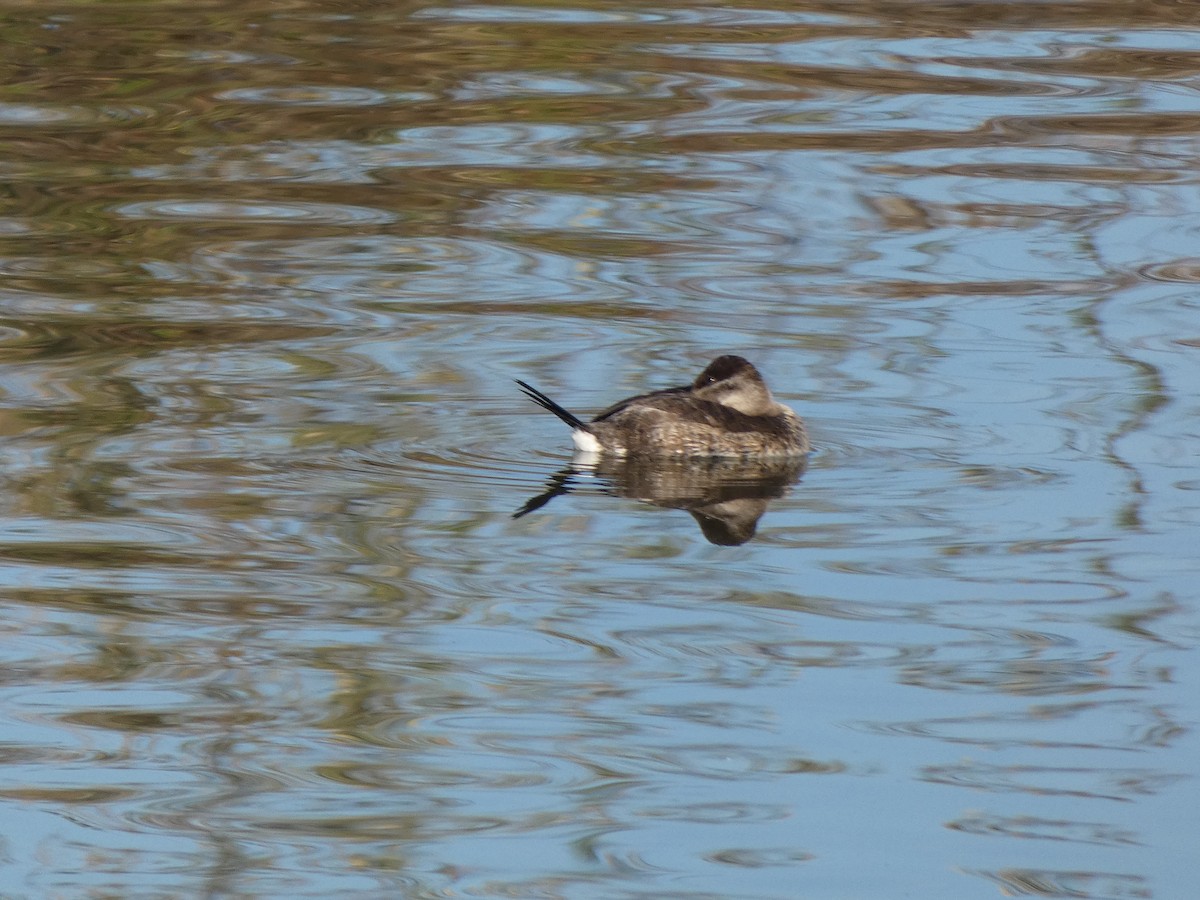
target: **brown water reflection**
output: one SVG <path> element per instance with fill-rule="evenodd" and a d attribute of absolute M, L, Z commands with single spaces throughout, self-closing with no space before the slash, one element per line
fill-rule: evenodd
<path fill-rule="evenodd" d="M 519 518 L 540 509 L 556 497 L 571 492 L 583 477 L 594 476 L 604 482 L 606 491 L 663 507 L 687 511 L 695 520 L 706 540 L 713 544 L 729 546 L 741 545 L 755 536 L 759 520 L 768 508 L 771 500 L 779 498 L 801 477 L 807 462 L 804 458 L 753 460 L 727 459 L 698 460 L 636 459 L 602 459 L 598 462 L 574 464 L 551 476 L 545 491 L 529 499 L 512 517 Z"/>
<path fill-rule="evenodd" d="M 1183 3 L 824 3 L 687 6 L 154 2 L 6 5 L 0 103 L 0 663 L 2 892 L 14 896 L 852 896 L 1184 897 L 1192 890 L 1197 772 L 1195 380 L 1200 32 Z M 727 349 L 760 358 L 782 400 L 804 412 L 818 447 L 807 472 L 564 471 L 558 424 L 530 412 L 509 388 L 517 374 L 559 383 L 585 407 L 664 382 Z M 587 484 L 515 523 L 510 516 L 558 470 L 543 498 Z"/>

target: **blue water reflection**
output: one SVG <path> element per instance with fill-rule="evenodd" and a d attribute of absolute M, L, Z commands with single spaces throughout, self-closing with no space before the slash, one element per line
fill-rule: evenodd
<path fill-rule="evenodd" d="M 793 897 L 1186 897 L 1193 889 L 1198 717 L 1195 390 L 1200 32 L 1187 5 L 957 4 L 722 6 L 183 4 L 158 1 L 10 10 L 0 114 L 0 459 L 6 487 L 0 508 L 2 893 L 14 896 Z M 745 354 L 808 422 L 815 449 L 805 470 L 762 486 L 753 526 L 714 543 L 693 512 L 694 471 L 669 480 L 573 467 L 562 425 L 528 406 L 512 380 L 526 377 L 589 413 L 622 396 L 679 383 L 720 352 Z"/>

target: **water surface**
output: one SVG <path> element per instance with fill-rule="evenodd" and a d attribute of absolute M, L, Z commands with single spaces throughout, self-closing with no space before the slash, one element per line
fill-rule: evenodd
<path fill-rule="evenodd" d="M 1187 5 L 1103 3 L 498 4 L 154 3 L 6 4 L 0 106 L 0 631 L 1 890 L 8 897 L 259 897 L 1182 898 L 1194 893 L 1200 694 L 1197 527 L 1200 31 Z M 723 351 L 753 358 L 782 399 L 806 416 L 816 448 L 806 469 L 772 488 L 752 539 L 714 545 L 675 497 L 699 476 L 570 474 L 567 429 L 522 398 L 512 379 L 526 379 L 582 414 L 631 393 L 683 383 Z M 519 519 L 511 514 L 563 478 L 572 489 Z"/>

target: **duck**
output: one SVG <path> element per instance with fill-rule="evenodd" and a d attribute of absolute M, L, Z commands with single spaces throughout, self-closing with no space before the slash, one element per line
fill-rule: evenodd
<path fill-rule="evenodd" d="M 624 457 L 718 457 L 735 458 L 802 457 L 811 449 L 804 420 L 791 409 L 775 400 L 757 368 L 742 356 L 727 354 L 714 358 L 690 384 L 641 394 L 619 401 L 586 422 L 523 380 L 516 380 L 526 397 L 570 426 L 574 445 L 579 454 Z"/>

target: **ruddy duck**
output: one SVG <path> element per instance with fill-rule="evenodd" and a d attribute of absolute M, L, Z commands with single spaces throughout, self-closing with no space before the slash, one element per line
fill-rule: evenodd
<path fill-rule="evenodd" d="M 605 410 L 586 423 L 528 384 L 517 379 L 518 384 L 529 398 L 571 426 L 575 447 L 583 453 L 607 453 L 617 455 L 716 457 L 797 457 L 809 452 L 810 446 L 802 419 L 791 409 L 775 401 L 756 367 L 738 355 L 722 355 L 709 364 L 691 385 L 656 391 L 626 399 Z"/>

